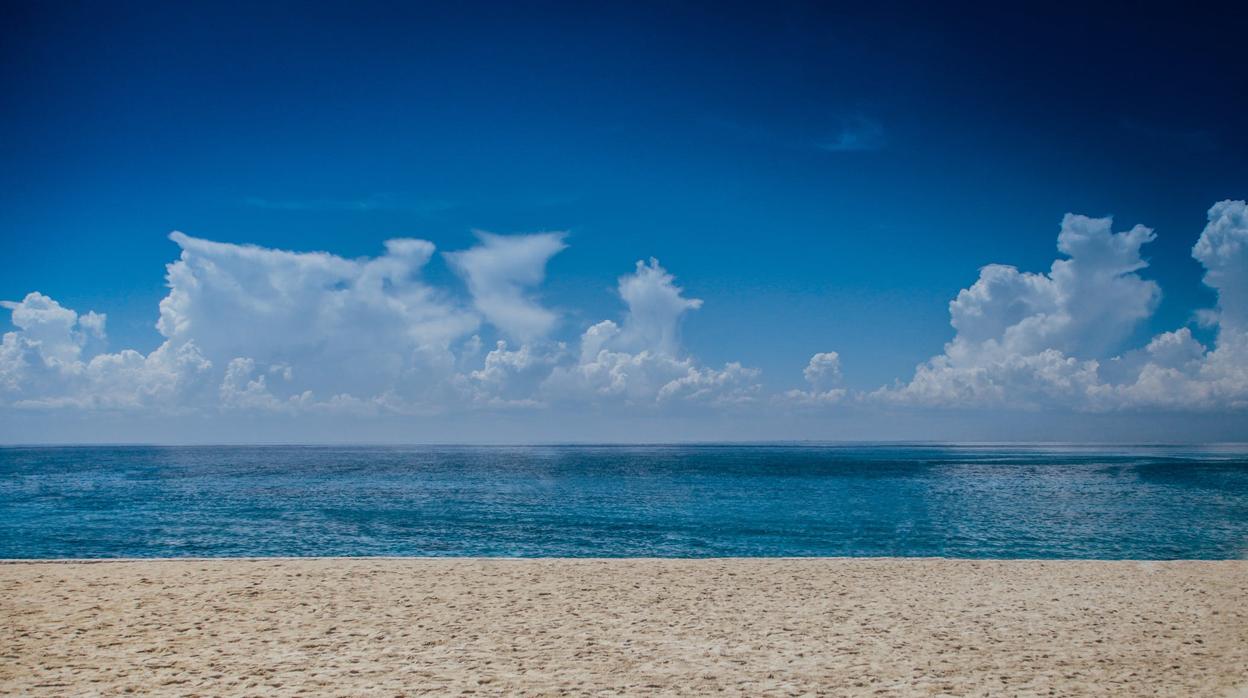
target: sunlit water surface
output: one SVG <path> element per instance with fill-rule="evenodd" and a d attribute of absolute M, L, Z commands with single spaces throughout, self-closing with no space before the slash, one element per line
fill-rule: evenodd
<path fill-rule="evenodd" d="M 936 556 L 967 558 L 1242 558 L 1248 555 L 1248 451 L 1241 447 L 1110 447 L 874 445 L 710 445 L 637 447 L 0 447 L 0 558 L 199 556 Z"/>

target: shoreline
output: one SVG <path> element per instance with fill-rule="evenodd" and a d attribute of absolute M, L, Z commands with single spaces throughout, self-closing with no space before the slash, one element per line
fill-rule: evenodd
<path fill-rule="evenodd" d="M 586 693 L 766 695 L 811 692 L 851 695 L 1010 694 L 1224 696 L 1248 686 L 1248 560 L 980 560 L 927 558 L 173 558 L 0 561 L 0 644 L 6 647 L 0 666 L 0 692 L 28 695 L 137 692 L 176 695 L 313 694 Z"/>

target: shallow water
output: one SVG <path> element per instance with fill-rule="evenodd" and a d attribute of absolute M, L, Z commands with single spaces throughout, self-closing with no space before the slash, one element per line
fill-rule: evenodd
<path fill-rule="evenodd" d="M 935 556 L 970 558 L 1047 558 L 1219 559 L 1248 557 L 1248 449 L 1241 447 L 1145 447 L 859 445 L 441 447 L 0 447 L 0 558 L 203 556 L 413 555 L 428 556 Z"/>

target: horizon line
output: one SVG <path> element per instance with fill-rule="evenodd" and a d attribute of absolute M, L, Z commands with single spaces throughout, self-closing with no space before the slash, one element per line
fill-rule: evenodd
<path fill-rule="evenodd" d="M 1191 447 L 1196 446 L 1248 446 L 1248 441 L 1061 441 L 1031 440 L 958 440 L 890 439 L 839 440 L 835 439 L 779 439 L 767 440 L 609 441 L 466 442 L 332 441 L 247 441 L 231 442 L 189 441 L 185 442 L 125 441 L 0 442 L 0 448 L 170 447 L 329 447 L 458 448 L 622 447 L 723 446 L 747 447 L 752 446 L 862 446 L 866 445 L 907 446 L 1074 446 L 1082 447 L 1105 446 Z"/>

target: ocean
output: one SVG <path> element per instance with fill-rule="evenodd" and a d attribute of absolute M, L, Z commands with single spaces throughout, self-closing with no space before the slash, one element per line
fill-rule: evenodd
<path fill-rule="evenodd" d="M 1225 446 L 1078 446 L 837 444 L 757 445 L 459 447 L 143 446 L 0 447 L 0 558 L 306 556 L 704 557 L 735 556 L 929 556 L 963 558 L 1152 559 L 1238 559 L 1248 556 L 1248 448 Z"/>

